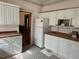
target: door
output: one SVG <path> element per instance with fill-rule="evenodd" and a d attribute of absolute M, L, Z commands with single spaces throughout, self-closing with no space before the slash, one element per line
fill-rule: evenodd
<path fill-rule="evenodd" d="M 31 44 L 31 13 L 28 13 L 24 11 L 21 11 L 20 14 L 20 20 L 19 31 L 22 35 L 23 36 L 22 43 L 23 43 L 22 46 L 24 47 Z"/>
<path fill-rule="evenodd" d="M 23 40 L 23 45 L 25 46 L 30 44 L 31 43 L 30 39 L 31 41 L 31 28 L 30 23 L 31 25 L 30 15 L 24 15 L 24 20 L 25 18 L 24 23 L 24 27 Z"/>

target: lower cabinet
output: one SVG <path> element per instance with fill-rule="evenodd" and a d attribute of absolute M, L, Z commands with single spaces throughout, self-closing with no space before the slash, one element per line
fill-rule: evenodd
<path fill-rule="evenodd" d="M 58 55 L 55 53 L 57 53 L 58 41 L 57 37 L 56 37 L 49 35 L 45 35 L 45 47 L 50 50 L 54 51 L 53 54 L 56 55 Z"/>
<path fill-rule="evenodd" d="M 6 40 L 3 40 L 7 38 L 0 38 L 0 59 L 3 59 L 1 58 L 9 56 L 9 50 L 10 52 L 9 45 L 4 41 Z"/>
<path fill-rule="evenodd" d="M 15 54 L 21 53 L 22 49 L 22 36 L 12 36 L 14 37 L 1 38 L 0 41 L 0 58 L 11 56 Z M 2 40 L 2 41 L 1 42 L 1 40 Z"/>
<path fill-rule="evenodd" d="M 12 37 L 9 37 L 8 43 L 10 47 L 10 50 L 11 54 L 16 54 L 21 53 L 22 49 L 22 36 L 16 36 Z"/>
<path fill-rule="evenodd" d="M 58 38 L 59 40 L 58 44 L 59 42 L 58 47 L 58 57 L 62 59 L 67 59 L 68 57 L 68 50 L 69 50 L 68 46 L 67 39 L 62 38 Z"/>
<path fill-rule="evenodd" d="M 71 47 L 69 59 L 79 59 L 79 42 L 77 42 L 71 41 L 70 44 Z"/>
<path fill-rule="evenodd" d="M 54 55 L 55 55 L 61 59 L 79 59 L 79 42 L 72 41 L 67 39 L 54 36 L 46 34 L 45 35 L 45 48 L 47 49 L 51 49 L 49 50 L 53 51 Z"/>

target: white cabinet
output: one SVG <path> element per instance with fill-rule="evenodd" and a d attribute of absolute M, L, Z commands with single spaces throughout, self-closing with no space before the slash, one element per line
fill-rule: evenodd
<path fill-rule="evenodd" d="M 79 59 L 79 42 L 70 41 L 70 45 L 71 47 L 69 59 Z"/>
<path fill-rule="evenodd" d="M 79 42 L 72 41 L 64 38 L 54 36 L 46 34 L 45 35 L 45 48 L 48 49 L 49 49 L 54 52 L 52 53 L 61 59 L 79 59 Z"/>
<path fill-rule="evenodd" d="M 56 53 L 57 53 L 58 43 L 58 38 L 54 36 L 51 35 L 50 38 L 50 42 L 51 46 L 50 44 L 51 48 L 50 49 Z M 53 48 L 53 49 L 52 50 L 52 48 Z"/>
<path fill-rule="evenodd" d="M 55 55 L 57 55 L 58 41 L 57 37 L 51 36 L 53 35 L 47 35 L 46 33 L 45 38 L 45 48 L 49 49 L 54 52 L 52 53 Z"/>
<path fill-rule="evenodd" d="M 76 27 L 79 27 L 79 8 L 76 8 L 75 11 L 74 17 L 72 21 L 72 25 Z"/>
<path fill-rule="evenodd" d="M 79 7 L 77 10 L 77 20 L 76 25 L 77 23 L 76 27 L 79 27 Z"/>
<path fill-rule="evenodd" d="M 56 14 L 58 13 L 54 12 L 50 12 L 48 16 L 49 18 L 49 25 L 51 25 L 56 26 L 57 24 L 57 19 Z"/>
<path fill-rule="evenodd" d="M 68 57 L 68 49 L 69 51 L 67 39 L 61 38 L 57 38 L 59 39 L 58 50 L 58 56 L 62 59 L 67 59 Z"/>
<path fill-rule="evenodd" d="M 69 20 L 73 19 L 75 11 L 75 9 L 69 9 L 65 10 L 57 11 L 57 19 L 71 19 Z"/>
<path fill-rule="evenodd" d="M 3 25 L 4 23 L 4 6 L 2 5 L 0 5 L 0 25 Z"/>
<path fill-rule="evenodd" d="M 7 38 L 0 38 L 0 59 L 4 58 L 5 57 L 10 56 L 10 48 L 9 50 L 10 47 L 6 41 L 5 43 L 5 39 Z"/>
<path fill-rule="evenodd" d="M 19 25 L 19 9 L 16 7 L 11 7 L 11 23 L 14 25 Z"/>
<path fill-rule="evenodd" d="M 75 10 L 76 9 L 68 9 L 66 10 L 65 11 L 65 18 L 71 20 L 74 18 Z"/>
<path fill-rule="evenodd" d="M 50 35 L 45 34 L 45 43 L 44 41 L 45 44 L 44 45 L 46 49 L 50 49 L 51 48 L 50 41 L 51 43 Z"/>
<path fill-rule="evenodd" d="M 65 10 L 60 10 L 62 11 L 57 11 L 57 19 L 65 19 L 66 15 L 65 17 Z"/>
<path fill-rule="evenodd" d="M 9 46 L 8 50 L 7 50 L 10 55 L 16 54 L 21 52 L 22 50 L 22 36 L 12 36 L 14 37 L 10 37 L 4 38 L 4 40 L 8 45 Z"/>
<path fill-rule="evenodd" d="M 19 7 L 13 6 L 9 4 L 10 5 L 0 3 L 0 25 L 19 25 Z"/>

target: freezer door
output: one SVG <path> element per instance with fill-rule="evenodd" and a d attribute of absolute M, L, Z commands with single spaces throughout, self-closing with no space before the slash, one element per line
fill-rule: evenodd
<path fill-rule="evenodd" d="M 35 26 L 43 27 L 43 18 L 39 18 L 35 20 Z"/>

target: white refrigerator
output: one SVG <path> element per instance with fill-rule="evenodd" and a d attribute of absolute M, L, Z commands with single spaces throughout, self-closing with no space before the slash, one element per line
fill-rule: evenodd
<path fill-rule="evenodd" d="M 34 44 L 39 47 L 42 48 L 44 47 L 44 34 L 49 31 L 50 31 L 49 20 L 48 18 L 38 18 L 35 20 L 35 24 L 34 35 Z"/>

